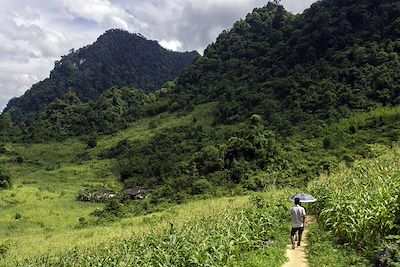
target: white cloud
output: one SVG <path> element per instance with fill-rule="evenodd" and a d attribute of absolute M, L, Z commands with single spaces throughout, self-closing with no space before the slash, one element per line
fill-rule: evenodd
<path fill-rule="evenodd" d="M 312 3 L 316 2 L 316 0 L 282 0 L 281 2 L 282 6 L 283 4 L 287 10 L 293 13 L 300 13 L 304 11 L 304 9 L 310 7 Z"/>
<path fill-rule="evenodd" d="M 146 23 L 141 22 L 132 15 L 126 12 L 124 9 L 117 5 L 112 4 L 109 0 L 84 0 L 86 1 L 78 0 L 55 0 L 55 3 L 59 5 L 68 13 L 74 18 L 80 18 L 95 22 L 109 28 L 121 28 L 127 30 L 134 30 L 139 32 L 146 28 Z"/>
<path fill-rule="evenodd" d="M 229 29 L 233 24 L 237 20 L 244 17 L 255 8 L 265 6 L 268 1 L 262 0 L 194 0 L 130 1 L 125 0 L 120 3 L 140 20 L 148 22 L 149 27 L 151 30 L 148 35 L 153 39 L 168 40 L 178 40 L 181 44 L 181 50 L 197 50 L 201 53 L 207 45 L 214 41 L 219 34 L 225 29 Z M 297 13 L 302 11 L 317 0 L 283 0 L 282 3 L 289 11 Z"/>
<path fill-rule="evenodd" d="M 18 62 L 0 62 L 0 103 L 5 106 L 6 104 L 11 98 L 22 95 L 24 92 L 30 88 L 32 84 L 36 83 L 48 76 L 50 69 L 51 64 L 54 64 L 52 60 L 41 59 L 37 58 L 38 59 L 32 59 L 27 63 L 22 64 Z M 23 71 L 20 70 L 23 68 Z"/>
<path fill-rule="evenodd" d="M 177 51 L 182 49 L 182 43 L 180 41 L 176 40 L 168 40 L 170 41 L 165 40 L 161 40 L 160 42 L 159 40 L 159 44 L 165 48 L 170 50 Z"/>

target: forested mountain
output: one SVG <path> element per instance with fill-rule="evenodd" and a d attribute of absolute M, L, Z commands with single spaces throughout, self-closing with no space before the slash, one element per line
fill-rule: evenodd
<path fill-rule="evenodd" d="M 98 38 L 96 42 L 78 50 L 71 50 L 69 54 L 56 61 L 54 69 L 50 72 L 50 77 L 36 84 L 22 96 L 11 100 L 5 108 L 5 112 L 10 111 L 15 121 L 19 121 L 37 117 L 37 113 L 41 111 L 57 98 L 62 98 L 66 92 L 74 92 L 83 103 L 96 99 L 105 91 L 111 87 L 135 86 L 142 89 L 146 92 L 152 92 L 158 89 L 167 81 L 175 79 L 182 70 L 193 62 L 199 54 L 195 51 L 182 53 L 170 51 L 163 48 L 155 41 L 148 40 L 139 34 L 134 34 L 121 30 L 109 30 Z"/>
<path fill-rule="evenodd" d="M 364 111 L 380 106 L 400 104 L 400 63 L 399 59 L 400 45 L 400 1 L 378 0 L 374 1 L 360 0 L 347 1 L 335 0 L 324 0 L 314 4 L 302 14 L 296 16 L 287 12 L 280 6 L 270 3 L 264 8 L 256 9 L 243 20 L 237 22 L 231 30 L 223 32 L 213 44 L 209 45 L 203 56 L 179 76 L 175 90 L 175 98 L 183 107 L 188 102 L 200 103 L 218 100 L 220 103 L 217 118 L 218 123 L 236 123 L 244 120 L 254 113 L 262 115 L 266 123 L 272 126 L 277 130 L 288 133 L 296 125 L 314 123 L 318 118 L 330 123 L 346 116 L 355 111 Z"/>
<path fill-rule="evenodd" d="M 98 99 L 85 102 L 85 97 L 71 91 L 58 98 L 46 107 L 32 123 L 13 125 L 7 113 L 2 116 L 0 136 L 18 139 L 27 142 L 43 142 L 49 140 L 64 140 L 69 137 L 90 137 L 113 133 L 142 118 L 150 120 L 170 113 L 191 118 L 189 123 L 158 129 L 156 123 L 149 125 L 152 133 L 147 141 L 126 139 L 99 155 L 104 158 L 119 159 L 116 168 L 123 183 L 164 188 L 158 196 L 197 192 L 193 187 L 198 181 L 203 186 L 235 186 L 239 184 L 247 188 L 255 189 L 270 183 L 284 185 L 304 182 L 325 171 L 329 171 L 342 161 L 351 164 L 356 158 L 372 156 L 400 139 L 400 111 L 396 106 L 400 101 L 400 58 L 400 1 L 324 0 L 317 2 L 302 14 L 294 15 L 284 10 L 281 5 L 269 2 L 265 7 L 256 9 L 243 20 L 236 22 L 231 29 L 222 33 L 214 43 L 208 46 L 203 57 L 198 57 L 193 64 L 182 72 L 174 82 L 167 83 L 162 89 L 150 95 L 132 87 L 112 88 L 102 93 Z M 130 34 L 112 31 L 111 35 Z M 73 58 L 80 50 L 66 57 Z"/>

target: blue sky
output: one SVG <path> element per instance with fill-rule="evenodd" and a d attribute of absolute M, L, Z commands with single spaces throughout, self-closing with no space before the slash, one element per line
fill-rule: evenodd
<path fill-rule="evenodd" d="M 267 0 L 0 0 L 0 110 L 2 110 L 10 99 L 21 95 L 35 83 L 47 77 L 55 62 L 72 48 L 76 49 L 94 42 L 105 30 L 113 28 L 121 28 L 133 32 L 138 32 L 150 39 L 157 40 L 166 48 L 179 51 L 196 50 L 201 53 L 208 44 L 214 41 L 220 32 L 225 29 L 229 29 L 235 21 L 242 18 L 254 8 L 265 6 Z M 286 9 L 294 13 L 298 13 L 309 7 L 315 0 L 281 0 Z"/>

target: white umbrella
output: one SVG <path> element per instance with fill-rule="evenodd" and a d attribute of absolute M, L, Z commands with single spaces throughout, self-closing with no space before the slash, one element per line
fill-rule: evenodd
<path fill-rule="evenodd" d="M 295 198 L 299 198 L 301 203 L 312 203 L 317 201 L 317 199 L 311 195 L 307 194 L 299 194 L 295 195 L 288 199 L 292 202 L 296 201 L 295 200 Z"/>

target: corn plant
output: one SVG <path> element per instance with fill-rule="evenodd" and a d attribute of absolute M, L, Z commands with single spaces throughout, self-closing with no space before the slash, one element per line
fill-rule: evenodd
<path fill-rule="evenodd" d="M 231 266 L 237 266 L 237 262 L 241 260 L 243 253 L 263 248 L 267 248 L 273 243 L 274 235 L 272 230 L 285 224 L 289 202 L 285 200 L 275 200 L 266 202 L 261 196 L 252 198 L 253 205 L 242 209 L 228 209 L 216 216 L 211 216 L 207 218 L 200 218 L 189 221 L 177 226 L 172 223 L 166 228 L 160 231 L 155 229 L 146 234 L 126 240 L 114 240 L 108 244 L 84 251 L 75 249 L 67 252 L 62 255 L 45 255 L 36 258 L 26 259 L 14 265 L 19 266 L 150 266 L 174 266 L 179 267 L 202 266 L 206 267 Z"/>
<path fill-rule="evenodd" d="M 362 247 L 368 244 L 372 244 L 391 234 L 400 234 L 400 229 L 399 225 L 400 219 L 400 162 L 399 158 L 400 150 L 395 148 L 394 151 L 377 159 L 360 162 L 356 163 L 352 169 L 344 169 L 333 175 L 323 177 L 311 185 L 311 189 L 313 193 L 320 201 L 316 204 L 316 210 L 326 229 L 333 233 L 336 238 L 342 243 L 347 243 L 355 247 Z"/>

